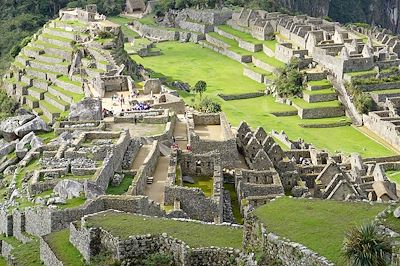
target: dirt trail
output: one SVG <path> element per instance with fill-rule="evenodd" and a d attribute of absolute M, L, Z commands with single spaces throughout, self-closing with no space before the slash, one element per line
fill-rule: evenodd
<path fill-rule="evenodd" d="M 153 183 L 151 184 L 146 185 L 145 191 L 145 195 L 149 196 L 149 198 L 161 204 L 163 203 L 163 199 L 164 193 L 165 182 L 167 178 L 170 157 L 160 156 L 158 160 L 156 168 L 153 174 Z"/>

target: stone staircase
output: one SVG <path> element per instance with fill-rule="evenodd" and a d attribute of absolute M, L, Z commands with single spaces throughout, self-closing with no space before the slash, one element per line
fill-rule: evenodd
<path fill-rule="evenodd" d="M 32 109 L 33 113 L 43 118 L 47 121 L 52 122 L 59 117 L 65 115 L 69 109 L 71 104 L 80 100 L 83 98 L 83 84 L 80 77 L 69 77 L 69 72 L 73 55 L 73 51 L 74 41 L 79 37 L 80 33 L 69 31 L 63 28 L 57 28 L 54 23 L 50 23 L 43 28 L 42 33 L 32 40 L 20 53 L 16 58 L 11 70 L 10 77 L 4 80 L 8 87 L 8 91 L 12 90 L 22 104 Z M 87 37 L 87 34 L 82 33 L 83 37 Z"/>

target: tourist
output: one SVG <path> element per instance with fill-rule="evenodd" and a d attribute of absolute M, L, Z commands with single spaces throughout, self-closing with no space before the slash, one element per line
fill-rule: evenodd
<path fill-rule="evenodd" d="M 134 119 L 134 124 L 137 125 L 137 118 L 135 114 Z"/>

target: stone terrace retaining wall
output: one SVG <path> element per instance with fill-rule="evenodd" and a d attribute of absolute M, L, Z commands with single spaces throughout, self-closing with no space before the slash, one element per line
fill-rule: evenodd
<path fill-rule="evenodd" d="M 265 95 L 265 93 L 261 92 L 255 92 L 253 93 L 234 94 L 218 94 L 219 97 L 226 101 L 234 100 L 245 99 L 261 97 Z"/>
<path fill-rule="evenodd" d="M 386 83 L 375 84 L 363 85 L 358 85 L 363 91 L 367 91 L 382 90 L 395 89 L 400 88 L 400 82 L 390 82 Z"/>
<path fill-rule="evenodd" d="M 166 234 L 156 235 L 139 235 L 131 236 L 126 239 L 121 239 L 112 235 L 102 228 L 85 228 L 85 226 L 77 227 L 76 224 L 71 224 L 70 228 L 71 232 L 71 242 L 81 253 L 88 262 L 100 252 L 104 250 L 113 255 L 113 258 L 121 262 L 122 264 L 139 265 L 143 259 L 147 256 L 161 251 L 173 255 L 174 265 L 216 265 L 214 266 L 240 265 L 240 261 L 253 262 L 245 265 L 255 265 L 250 256 L 247 255 L 238 250 L 230 248 L 219 248 L 215 247 L 201 248 L 190 248 L 187 244 L 180 240 L 170 237 Z M 83 224 L 86 222 L 83 217 Z"/>
<path fill-rule="evenodd" d="M 265 76 L 263 74 L 253 71 L 250 69 L 246 67 L 244 67 L 243 70 L 243 75 L 259 83 L 264 83 L 264 78 Z"/>
<path fill-rule="evenodd" d="M 305 93 L 303 95 L 303 99 L 307 102 L 312 103 L 319 102 L 323 102 L 337 100 L 337 96 L 335 93 L 325 94 L 315 94 L 313 95 Z"/>
<path fill-rule="evenodd" d="M 278 73 L 278 69 L 260 60 L 253 56 L 252 57 L 252 61 L 255 66 L 260 68 L 268 72 L 274 73 Z"/>
<path fill-rule="evenodd" d="M 263 50 L 263 46 L 261 42 L 259 44 L 255 44 L 245 41 L 238 37 L 234 35 L 228 33 L 216 27 L 214 30 L 215 32 L 224 37 L 234 40 L 238 42 L 240 48 L 244 49 L 250 52 L 258 52 Z"/>
<path fill-rule="evenodd" d="M 184 20 L 180 20 L 182 21 L 179 21 L 178 26 L 182 29 L 200 33 L 204 34 L 210 32 L 212 32 L 214 29 L 215 28 L 211 25 L 207 25 L 189 21 Z"/>
<path fill-rule="evenodd" d="M 339 117 L 344 115 L 344 110 L 343 106 L 338 106 L 340 107 L 330 107 L 320 108 L 308 109 L 304 109 L 297 107 L 298 109 L 298 115 L 303 119 L 313 119 L 322 118 L 335 117 Z"/>
<path fill-rule="evenodd" d="M 203 46 L 228 57 L 236 61 L 243 63 L 248 63 L 252 62 L 252 56 L 250 55 L 240 55 L 234 52 L 227 49 L 222 48 L 205 42 L 199 42 L 199 44 Z"/>
<path fill-rule="evenodd" d="M 141 36 L 143 36 L 154 39 L 161 40 L 175 41 L 179 40 L 179 31 L 172 30 L 164 28 L 150 26 L 142 24 L 139 22 L 135 20 L 134 22 L 133 20 L 133 29 L 138 32 L 139 32 Z"/>
<path fill-rule="evenodd" d="M 83 206 L 69 209 L 52 209 L 39 207 L 25 210 L 26 223 L 25 228 L 27 233 L 37 236 L 43 236 L 55 231 L 58 231 L 68 227 L 71 222 L 79 220 L 85 215 L 100 212 L 106 210 L 112 209 L 126 212 L 143 214 L 145 215 L 162 217 L 166 216 L 165 212 L 161 210 L 159 205 L 150 200 L 144 196 L 108 196 L 104 195 L 99 197 L 94 200 L 86 202 Z"/>
<path fill-rule="evenodd" d="M 313 251 L 302 245 L 276 235 L 272 233 L 267 232 L 266 227 L 254 216 L 251 213 L 247 218 L 244 227 L 244 248 L 250 248 L 254 249 L 258 246 L 263 252 L 267 259 L 274 261 L 278 261 L 282 263 L 282 265 L 289 266 L 300 266 L 304 265 L 325 266 L 331 266 L 335 265 L 326 259 L 326 258 L 319 255 Z"/>
<path fill-rule="evenodd" d="M 44 265 L 49 266 L 62 266 L 64 265 L 56 256 L 47 243 L 43 238 L 40 238 L 40 258 Z"/>

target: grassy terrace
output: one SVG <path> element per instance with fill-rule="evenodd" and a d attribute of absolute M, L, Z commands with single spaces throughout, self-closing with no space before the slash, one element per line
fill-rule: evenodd
<path fill-rule="evenodd" d="M 114 186 L 109 185 L 106 191 L 106 194 L 117 195 L 121 195 L 125 193 L 126 193 L 134 178 L 134 176 L 126 174 L 125 175 L 122 181 L 119 186 L 112 187 Z"/>
<path fill-rule="evenodd" d="M 87 218 L 87 224 L 90 227 L 100 227 L 110 232 L 113 235 L 125 239 L 132 235 L 159 234 L 166 233 L 170 236 L 179 239 L 183 241 L 191 247 L 211 247 L 209 246 L 241 248 L 242 244 L 242 229 L 229 227 L 203 224 L 192 222 L 185 222 L 167 219 L 163 219 L 152 217 L 145 217 L 132 214 L 111 212 L 96 215 Z"/>
<path fill-rule="evenodd" d="M 243 40 L 244 41 L 254 44 L 263 44 L 273 51 L 275 51 L 275 49 L 277 42 L 276 40 L 271 40 L 263 41 L 255 39 L 251 34 L 244 32 L 241 31 L 233 28 L 228 25 L 221 25 L 217 28 L 225 32 L 235 36 Z"/>
<path fill-rule="evenodd" d="M 74 81 L 70 79 L 66 76 L 61 76 L 57 78 L 59 79 L 59 80 L 64 82 L 69 83 L 76 86 L 81 87 L 82 85 L 82 83 L 80 82 Z"/>
<path fill-rule="evenodd" d="M 78 250 L 70 243 L 69 238 L 70 233 L 68 228 L 57 232 L 54 232 L 44 237 L 45 240 L 51 248 L 55 254 L 58 259 L 62 261 L 65 266 L 81 266 L 85 264 L 82 256 Z"/>
<path fill-rule="evenodd" d="M 183 185 L 187 187 L 198 188 L 200 188 L 204 193 L 206 197 L 208 197 L 212 196 L 213 190 L 213 178 L 211 177 L 193 177 L 195 183 L 193 184 L 185 182 L 183 182 Z"/>
<path fill-rule="evenodd" d="M 72 52 L 72 49 L 69 47 L 65 47 L 52 44 L 39 40 L 36 40 L 36 41 L 32 43 L 33 47 L 36 47 L 33 45 L 38 45 L 42 46 L 46 48 L 49 48 L 61 50 L 68 51 Z"/>
<path fill-rule="evenodd" d="M 399 185 L 400 185 L 400 171 L 386 171 L 385 173 L 389 179 L 393 182 L 394 182 Z"/>
<path fill-rule="evenodd" d="M 326 86 L 331 85 L 331 82 L 325 79 L 326 80 L 319 80 L 313 81 L 309 81 L 307 84 L 311 86 Z"/>
<path fill-rule="evenodd" d="M 378 94 L 385 94 L 400 93 L 400 89 L 389 89 L 385 90 L 380 90 L 370 91 L 367 93 Z"/>
<path fill-rule="evenodd" d="M 52 85 L 51 88 L 67 96 L 72 97 L 72 98 L 74 102 L 78 102 L 84 98 L 84 94 L 79 94 L 69 91 L 66 90 L 58 86 L 54 85 Z"/>
<path fill-rule="evenodd" d="M 155 19 L 154 15 L 150 15 L 152 14 L 145 16 L 139 19 L 138 21 L 142 24 L 152 26 L 158 26 L 155 20 Z"/>
<path fill-rule="evenodd" d="M 381 204 L 352 203 L 323 200 L 313 200 L 280 198 L 257 209 L 255 213 L 265 225 L 268 231 L 288 238 L 293 241 L 301 243 L 322 255 L 338 265 L 344 265 L 340 254 L 343 241 L 346 231 L 354 226 L 358 226 L 371 220 L 381 211 L 385 209 L 387 205 Z"/>
<path fill-rule="evenodd" d="M 107 19 L 114 23 L 115 23 L 121 26 L 121 29 L 125 37 L 132 38 L 136 38 L 140 37 L 140 35 L 134 31 L 129 28 L 128 28 L 127 24 L 133 21 L 132 20 L 125 17 L 119 16 L 115 16 L 113 17 L 108 17 Z"/>
<path fill-rule="evenodd" d="M 0 239 L 1 240 L 3 240 L 12 245 L 14 249 L 12 250 L 11 254 L 15 257 L 17 265 L 22 266 L 41 266 L 42 264 L 40 260 L 39 240 L 35 238 L 31 241 L 25 244 L 24 244 L 13 237 L 5 237 L 1 234 Z"/>
<path fill-rule="evenodd" d="M 48 34 L 49 33 L 42 33 L 41 36 L 47 39 L 51 39 L 56 40 L 70 44 L 71 43 L 71 39 L 65 38 L 60 36 Z"/>
<path fill-rule="evenodd" d="M 257 73 L 265 75 L 268 79 L 272 80 L 276 78 L 275 77 L 273 73 L 266 71 L 257 67 L 253 64 L 252 63 L 248 63 L 247 65 L 246 63 L 247 68 Z"/>
<path fill-rule="evenodd" d="M 335 94 L 337 92 L 332 88 L 328 89 L 316 90 L 313 91 L 305 90 L 303 92 L 304 94 L 313 95 L 331 94 Z"/>
<path fill-rule="evenodd" d="M 341 104 L 338 100 L 323 102 L 309 103 L 305 101 L 301 98 L 292 98 L 292 102 L 301 108 L 306 109 L 324 108 L 329 107 L 339 107 Z"/>
<path fill-rule="evenodd" d="M 347 153 L 357 152 L 366 157 L 385 156 L 394 155 L 392 151 L 379 144 L 351 126 L 328 128 L 319 128 L 305 129 L 299 125 L 304 124 L 324 124 L 342 121 L 348 121 L 347 117 L 325 119 L 301 120 L 297 115 L 285 117 L 276 117 L 271 113 L 297 111 L 294 107 L 283 104 L 276 103 L 272 96 L 268 96 L 249 99 L 230 101 L 222 101 L 217 95 L 218 93 L 229 94 L 236 94 L 263 90 L 266 86 L 243 76 L 243 65 L 211 50 L 192 43 L 163 42 L 156 45 L 162 51 L 162 55 L 142 58 L 136 55 L 131 57 L 136 61 L 144 66 L 164 75 L 170 80 L 176 79 L 187 82 L 193 87 L 198 80 L 205 80 L 207 84 L 206 95 L 215 99 L 221 103 L 223 110 L 234 127 L 244 120 L 252 127 L 262 126 L 267 131 L 274 130 L 278 131 L 284 130 L 290 138 L 295 140 L 301 137 L 307 142 L 313 143 L 316 147 L 326 149 L 331 152 L 339 151 Z M 185 101 L 190 104 L 194 95 L 180 92 Z"/>

